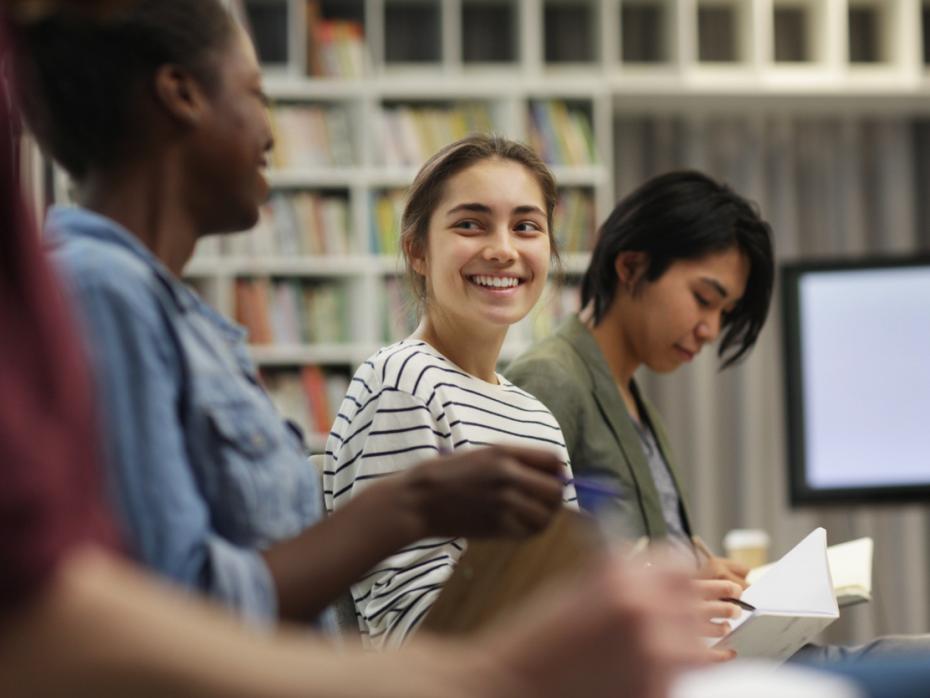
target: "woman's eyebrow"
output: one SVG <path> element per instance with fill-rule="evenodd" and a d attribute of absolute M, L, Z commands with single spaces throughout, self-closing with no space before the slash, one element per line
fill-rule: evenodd
<path fill-rule="evenodd" d="M 533 205 L 522 205 L 514 208 L 512 213 L 521 214 L 525 214 L 532 213 L 544 216 L 546 215 L 544 211 L 537 206 Z"/>
<path fill-rule="evenodd" d="M 473 203 L 465 203 L 459 204 L 448 210 L 446 215 L 450 215 L 464 211 L 489 214 L 491 212 L 491 208 L 484 204 L 475 202 Z"/>
<path fill-rule="evenodd" d="M 711 277 L 701 277 L 700 281 L 709 285 L 717 292 L 720 297 L 724 299 L 728 297 L 728 292 L 726 288 L 717 280 Z"/>
<path fill-rule="evenodd" d="M 490 214 L 492 211 L 491 207 L 481 203 L 473 202 L 459 204 L 448 210 L 446 215 L 451 215 L 465 211 L 479 213 Z M 545 212 L 537 206 L 528 204 L 514 207 L 511 213 L 518 214 L 527 214 L 531 213 L 546 216 Z"/>

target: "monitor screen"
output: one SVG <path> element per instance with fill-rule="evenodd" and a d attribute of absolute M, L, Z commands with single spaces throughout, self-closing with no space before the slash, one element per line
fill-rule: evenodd
<path fill-rule="evenodd" d="M 787 264 L 782 269 L 790 488 L 793 503 L 856 502 L 883 500 L 930 500 L 930 259 Z"/>

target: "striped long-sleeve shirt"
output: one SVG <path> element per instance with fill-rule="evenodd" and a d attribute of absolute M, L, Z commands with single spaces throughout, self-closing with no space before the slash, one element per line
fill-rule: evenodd
<path fill-rule="evenodd" d="M 565 464 L 567 477 L 571 473 L 561 429 L 549 410 L 535 398 L 499 376 L 500 385 L 490 384 L 464 372 L 423 341 L 406 340 L 382 349 L 358 369 L 342 404 L 327 443 L 327 461 L 323 476 L 324 498 L 329 512 L 339 508 L 378 478 L 412 466 L 422 460 L 451 450 L 495 444 L 513 444 L 553 449 Z M 380 563 L 352 588 L 362 636 L 368 646 L 377 648 L 398 646 L 425 616 L 464 550 L 464 539 L 425 539 L 407 547 Z M 565 492 L 565 502 L 576 507 L 574 490 L 568 485 Z"/>

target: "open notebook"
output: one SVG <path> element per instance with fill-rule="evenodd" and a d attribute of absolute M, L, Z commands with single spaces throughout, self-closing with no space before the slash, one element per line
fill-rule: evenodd
<path fill-rule="evenodd" d="M 867 537 L 827 547 L 827 556 L 839 608 L 871 600 L 872 584 L 873 539 Z M 752 584 L 768 571 L 772 565 L 764 565 L 751 570 L 746 580 Z"/>
<path fill-rule="evenodd" d="M 739 618 L 731 622 L 731 631 L 717 642 L 716 646 L 735 650 L 738 656 L 744 658 L 765 658 L 778 661 L 786 659 L 821 632 L 839 616 L 839 612 L 826 551 L 826 530 L 817 528 L 774 564 L 742 593 L 741 600 L 751 606 L 754 610 L 744 610 Z"/>

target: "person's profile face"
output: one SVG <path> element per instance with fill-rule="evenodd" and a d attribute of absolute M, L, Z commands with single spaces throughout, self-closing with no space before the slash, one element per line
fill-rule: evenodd
<path fill-rule="evenodd" d="M 257 222 L 261 203 L 268 197 L 268 185 L 264 171 L 268 164 L 267 157 L 273 141 L 266 97 L 263 90 L 261 71 L 251 40 L 238 25 L 216 58 L 217 82 L 209 98 L 210 103 L 209 114 L 200 128 L 198 145 L 192 159 L 192 165 L 203 179 L 204 202 L 210 229 L 203 232 L 223 232 L 249 229 Z"/>
<path fill-rule="evenodd" d="M 546 281 L 551 251 L 545 200 L 541 188 L 534 175 L 524 165 L 508 159 L 490 158 L 478 162 L 450 177 L 443 187 L 443 194 L 430 216 L 426 247 L 421 258 L 412 260 L 414 270 L 425 277 L 427 292 L 426 311 L 454 319 L 454 325 L 463 332 L 486 334 L 489 328 L 503 329 L 525 317 L 540 297 Z"/>
<path fill-rule="evenodd" d="M 749 261 L 738 247 L 698 258 L 674 261 L 659 278 L 652 282 L 644 281 L 635 294 L 621 288 L 617 294 L 624 294 L 622 313 L 618 314 L 627 344 L 634 353 L 638 363 L 646 365 L 656 372 L 669 372 L 694 359 L 704 346 L 715 342 L 726 320 L 726 315 L 733 310 L 745 291 L 750 271 Z"/>

